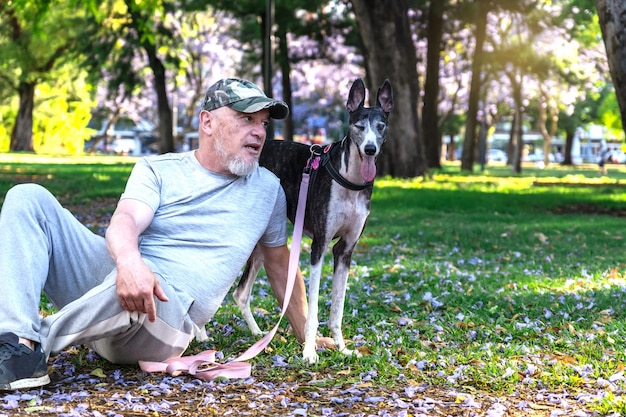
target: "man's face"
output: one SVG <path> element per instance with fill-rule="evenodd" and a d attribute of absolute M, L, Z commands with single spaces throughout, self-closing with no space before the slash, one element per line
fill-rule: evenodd
<path fill-rule="evenodd" d="M 242 113 L 226 107 L 213 111 L 218 113 L 215 121 L 213 139 L 213 150 L 227 171 L 235 175 L 244 176 L 257 169 L 260 155 L 266 136 L 266 131 L 269 121 L 269 111 L 265 109 L 255 113 Z"/>

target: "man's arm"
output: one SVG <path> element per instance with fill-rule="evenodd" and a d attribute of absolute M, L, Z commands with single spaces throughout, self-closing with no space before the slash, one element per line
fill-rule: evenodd
<path fill-rule="evenodd" d="M 152 209 L 144 203 L 133 199 L 122 199 L 118 204 L 106 233 L 106 244 L 110 255 L 117 265 L 117 277 L 116 281 L 117 293 L 121 306 L 126 310 L 131 312 L 136 311 L 146 313 L 150 321 L 154 322 L 156 318 L 156 307 L 153 295 L 163 301 L 169 300 L 163 291 L 156 276 L 143 261 L 138 246 L 139 236 L 150 224 L 154 216 Z"/>
<path fill-rule="evenodd" d="M 286 244 L 285 245 L 276 247 L 267 247 L 260 244 L 264 258 L 264 267 L 273 291 L 281 307 L 282 307 L 285 295 L 288 278 L 288 269 L 290 252 Z M 305 336 L 305 327 L 308 309 L 305 286 L 300 269 L 298 267 L 289 305 L 285 314 L 293 329 L 296 337 L 299 342 L 304 342 Z M 334 347 L 334 343 L 331 338 L 321 337 L 317 337 L 317 343 L 318 347 Z"/>

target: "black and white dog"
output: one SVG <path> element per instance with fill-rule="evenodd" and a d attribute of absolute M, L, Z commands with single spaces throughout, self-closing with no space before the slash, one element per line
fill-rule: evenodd
<path fill-rule="evenodd" d="M 279 177 L 287 199 L 288 218 L 294 222 L 303 170 L 311 158 L 319 157 L 311 170 L 307 203 L 304 222 L 304 233 L 312 238 L 310 260 L 309 301 L 308 316 L 305 328 L 304 359 L 310 363 L 317 362 L 316 336 L 319 323 L 318 316 L 319 292 L 324 252 L 334 239 L 339 239 L 333 246 L 334 268 L 329 326 L 336 348 L 347 355 L 354 352 L 346 348 L 341 329 L 347 280 L 353 251 L 364 228 L 370 211 L 370 203 L 376 171 L 375 161 L 386 138 L 388 118 L 393 106 L 392 84 L 387 80 L 379 87 L 376 107 L 364 107 L 366 90 L 362 79 L 357 79 L 351 87 L 346 107 L 350 115 L 348 133 L 342 141 L 323 148 L 289 141 L 269 141 L 265 143 L 259 163 L 273 172 Z M 253 333 L 262 334 L 250 311 L 250 292 L 257 274 L 263 262 L 259 251 L 255 250 L 248 262 L 246 268 L 235 292 L 234 297 Z"/>

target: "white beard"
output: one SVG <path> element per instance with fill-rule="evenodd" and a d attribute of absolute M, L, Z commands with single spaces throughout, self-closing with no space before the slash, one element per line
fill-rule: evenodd
<path fill-rule="evenodd" d="M 229 159 L 227 163 L 227 167 L 232 174 L 239 176 L 246 176 L 250 174 L 255 171 L 258 167 L 258 161 L 247 162 L 242 160 L 236 156 L 234 156 Z"/>
<path fill-rule="evenodd" d="M 216 139 L 214 142 L 214 149 L 218 156 L 224 161 L 227 168 L 233 175 L 240 176 L 246 176 L 255 171 L 258 167 L 258 161 L 252 161 L 248 162 L 236 155 L 229 156 L 226 152 L 222 144 L 223 139 Z"/>

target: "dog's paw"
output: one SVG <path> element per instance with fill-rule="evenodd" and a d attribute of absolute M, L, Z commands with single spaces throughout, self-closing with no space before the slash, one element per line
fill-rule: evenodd
<path fill-rule="evenodd" d="M 257 322 L 252 322 L 254 323 L 249 323 L 249 329 L 254 336 L 263 336 L 269 332 L 263 331 L 262 331 L 256 323 Z"/>
<path fill-rule="evenodd" d="M 319 358 L 314 345 L 312 349 L 311 349 L 306 346 L 305 347 L 303 351 L 303 360 L 309 364 L 314 364 L 318 362 Z"/>

